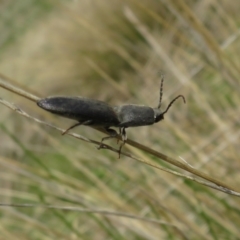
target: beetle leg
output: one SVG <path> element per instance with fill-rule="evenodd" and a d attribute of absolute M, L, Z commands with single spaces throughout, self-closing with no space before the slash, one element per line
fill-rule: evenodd
<path fill-rule="evenodd" d="M 119 135 L 122 136 L 122 129 L 123 128 L 119 127 Z M 119 143 L 119 139 L 117 139 L 117 145 Z"/>
<path fill-rule="evenodd" d="M 120 127 L 120 131 L 122 138 L 123 143 L 120 145 L 119 150 L 119 157 L 120 159 L 121 151 L 121 150 L 125 143 L 127 139 L 127 136 L 125 128 L 126 129 L 125 127 L 121 128 Z"/>
<path fill-rule="evenodd" d="M 69 127 L 69 128 L 62 132 L 62 135 L 65 135 L 69 130 L 74 128 L 78 126 L 88 124 L 92 122 L 91 120 L 86 120 L 88 121 L 80 122 L 79 122 Z"/>
<path fill-rule="evenodd" d="M 125 131 L 126 127 L 123 127 L 121 130 L 122 141 L 125 142 L 127 140 L 127 136 L 126 131 L 126 129 Z"/>
<path fill-rule="evenodd" d="M 103 148 L 103 141 L 107 140 L 108 139 L 114 138 L 118 135 L 116 131 L 114 129 L 106 128 L 105 129 L 110 135 L 111 136 L 104 137 L 102 138 L 101 143 L 98 148 L 99 149 Z"/>

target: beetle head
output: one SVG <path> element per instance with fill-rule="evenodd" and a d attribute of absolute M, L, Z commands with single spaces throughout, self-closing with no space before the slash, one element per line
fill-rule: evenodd
<path fill-rule="evenodd" d="M 155 122 L 158 122 L 164 119 L 164 116 L 168 111 L 172 105 L 177 99 L 181 97 L 183 99 L 184 103 L 186 102 L 184 96 L 182 95 L 180 95 L 176 97 L 170 102 L 165 111 L 162 112 L 160 109 L 161 108 L 155 108 L 153 109 L 155 114 Z"/>

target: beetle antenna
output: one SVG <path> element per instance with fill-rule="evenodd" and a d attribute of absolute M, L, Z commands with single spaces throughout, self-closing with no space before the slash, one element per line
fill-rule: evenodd
<path fill-rule="evenodd" d="M 161 105 L 162 98 L 163 94 L 163 89 L 164 75 L 165 74 L 161 73 L 161 77 L 160 92 L 160 96 L 159 103 L 157 108 L 160 109 Z"/>
<path fill-rule="evenodd" d="M 184 103 L 186 103 L 185 98 L 183 95 L 179 95 L 176 97 L 171 101 L 166 109 L 162 114 L 162 116 L 166 113 L 167 113 L 169 109 L 176 100 L 181 97 L 183 99 Z"/>

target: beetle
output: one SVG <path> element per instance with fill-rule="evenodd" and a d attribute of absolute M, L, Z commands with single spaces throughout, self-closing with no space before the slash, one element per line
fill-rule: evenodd
<path fill-rule="evenodd" d="M 131 104 L 127 104 L 118 106 L 111 106 L 107 103 L 102 101 L 89 98 L 81 97 L 67 97 L 61 96 L 49 97 L 41 99 L 37 101 L 37 105 L 45 110 L 50 112 L 67 118 L 72 119 L 77 121 L 77 123 L 71 126 L 62 133 L 62 135 L 66 134 L 69 130 L 74 128 L 80 125 L 84 125 L 98 127 L 105 129 L 109 134 L 109 136 L 102 138 L 101 143 L 99 149 L 103 147 L 103 143 L 106 139 L 113 138 L 117 136 L 117 132 L 110 127 L 118 127 L 123 142 L 120 146 L 119 151 L 119 157 L 120 155 L 122 146 L 124 145 L 127 139 L 126 128 L 131 127 L 135 127 L 151 125 L 160 121 L 164 119 L 164 116 L 172 105 L 178 98 L 182 98 L 185 104 L 185 99 L 183 95 L 179 95 L 172 100 L 168 105 L 165 111 L 160 110 L 162 101 L 164 76 L 162 75 L 160 87 L 160 95 L 159 102 L 157 108 L 152 108 L 147 106 Z"/>

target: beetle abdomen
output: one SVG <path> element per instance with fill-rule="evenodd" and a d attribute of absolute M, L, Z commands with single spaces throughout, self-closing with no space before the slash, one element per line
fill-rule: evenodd
<path fill-rule="evenodd" d="M 76 120 L 80 122 L 91 120 L 91 125 L 110 126 L 116 126 L 120 123 L 112 107 L 106 103 L 98 100 L 81 97 L 49 97 L 40 100 L 37 102 L 38 106 L 52 113 L 68 118 Z"/>
<path fill-rule="evenodd" d="M 119 126 L 122 127 L 133 127 L 149 125 L 153 124 L 155 122 L 154 111 L 152 108 L 146 106 L 142 106 L 136 105 L 130 104 L 132 105 L 125 105 L 113 107 L 113 108 L 117 115 L 120 122 Z"/>

